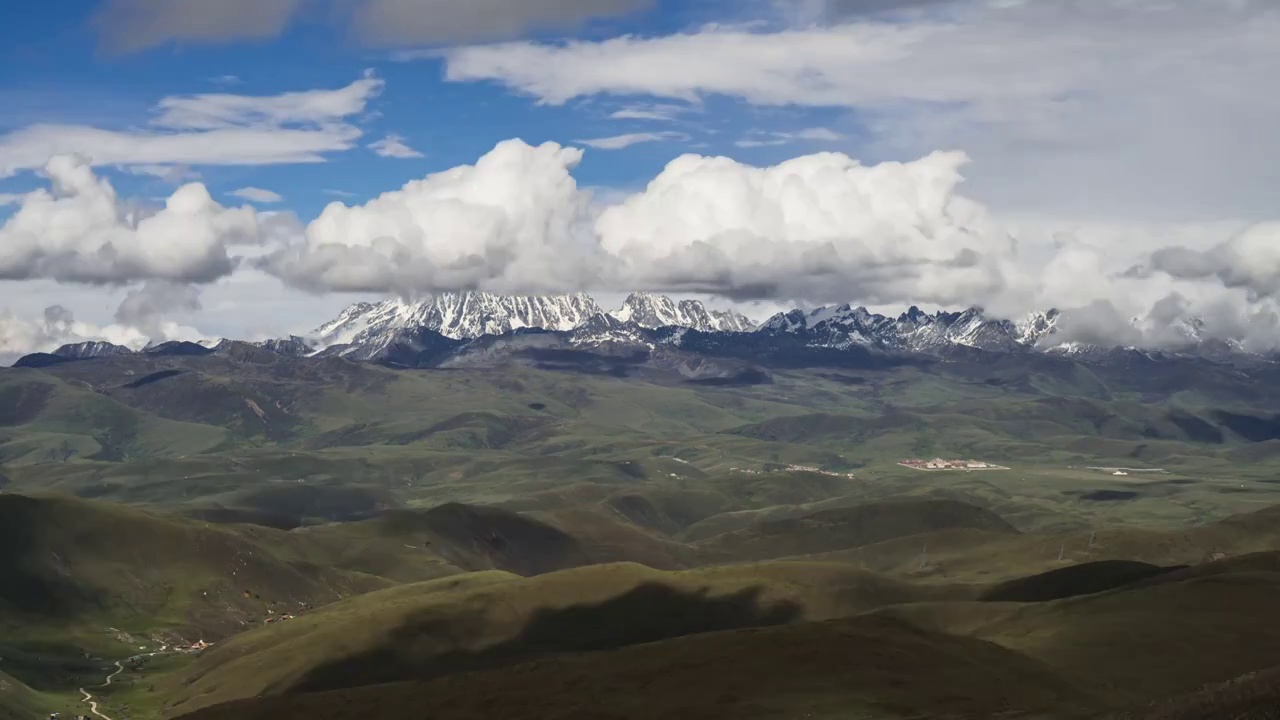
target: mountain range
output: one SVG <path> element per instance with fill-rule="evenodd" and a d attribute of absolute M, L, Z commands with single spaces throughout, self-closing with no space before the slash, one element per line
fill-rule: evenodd
<path fill-rule="evenodd" d="M 979 307 L 957 312 L 928 313 L 914 306 L 895 318 L 848 305 L 782 312 L 757 325 L 738 312 L 713 310 L 696 300 L 676 301 L 661 295 L 633 292 L 618 310 L 605 311 L 587 294 L 531 296 L 502 295 L 478 292 L 442 293 L 414 303 L 398 299 L 353 305 L 306 337 L 294 336 L 250 344 L 275 353 L 296 357 L 336 357 L 410 367 L 446 365 L 459 356 L 491 355 L 514 351 L 572 351 L 621 356 L 667 350 L 751 359 L 795 354 L 904 355 L 943 357 L 959 352 L 1060 354 L 1086 361 L 1112 359 L 1119 353 L 1157 354 L 1137 350 L 1060 341 L 1057 335 L 1063 314 L 1056 310 L 1033 312 L 1016 321 L 992 317 Z M 129 348 L 100 341 L 65 345 L 53 353 L 24 357 L 19 365 L 38 365 L 131 353 Z M 235 341 L 222 340 L 202 343 L 169 342 L 150 345 L 138 352 L 166 354 L 201 354 Z M 1238 348 L 1201 340 L 1189 326 L 1186 351 L 1199 355 L 1238 354 Z"/>

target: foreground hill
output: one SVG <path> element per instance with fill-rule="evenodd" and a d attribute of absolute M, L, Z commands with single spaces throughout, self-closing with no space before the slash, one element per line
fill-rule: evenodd
<path fill-rule="evenodd" d="M 898 603 L 974 596 L 974 589 L 963 587 L 915 587 L 843 566 L 806 563 L 780 563 L 735 566 L 671 574 L 635 565 L 593 566 L 525 579 L 503 573 L 477 573 L 379 591 L 338 603 L 295 620 L 243 634 L 204 653 L 194 665 L 161 683 L 158 691 L 166 700 L 170 715 L 220 702 L 264 694 L 315 691 L 433 677 L 501 667 L 555 654 L 605 650 L 697 633 L 827 619 Z"/>
<path fill-rule="evenodd" d="M 1280 624 L 1274 621 L 1271 607 L 1280 589 L 1280 562 L 1275 552 L 1156 574 L 1099 594 L 1031 604 L 999 602 L 925 603 L 882 609 L 879 614 L 907 620 L 921 628 L 984 639 L 1046 663 L 1064 677 L 1117 706 L 1137 707 L 1255 671 L 1280 665 Z"/>
<path fill-rule="evenodd" d="M 765 601 L 766 614 L 740 628 L 710 624 L 693 634 L 640 645 L 603 641 L 624 632 L 582 607 L 571 624 L 535 619 L 515 643 L 501 642 L 480 653 L 439 653 L 452 622 L 401 627 L 400 648 L 417 647 L 427 661 L 350 686 L 351 671 L 405 657 L 404 650 L 374 653 L 297 684 L 277 684 L 260 691 L 274 697 L 248 699 L 199 711 L 192 718 L 308 716 L 390 718 L 413 712 L 441 718 L 533 718 L 642 717 L 827 718 L 984 717 L 1046 713 L 1059 718 L 1085 717 L 1126 708 L 1141 714 L 1147 706 L 1280 664 L 1280 624 L 1274 623 L 1273 600 L 1280 593 L 1280 562 L 1274 553 L 1161 573 L 1124 584 L 1110 567 L 1081 568 L 1076 575 L 1103 574 L 1119 587 L 1090 595 L 1035 603 L 973 602 L 958 588 L 948 598 L 931 600 L 919 589 L 870 592 L 859 601 L 827 606 L 829 611 L 856 614 L 858 606 L 879 605 L 872 613 L 823 622 L 821 613 L 804 612 L 787 622 Z M 1259 707 L 1268 686 L 1260 680 L 1240 699 L 1220 689 L 1192 697 Z M 222 668 L 200 676 L 193 685 L 207 688 L 203 700 L 214 699 L 235 677 Z M 508 651 L 513 648 L 529 649 L 536 638 L 542 651 L 561 654 L 552 660 Z M 757 576 L 789 567 L 786 562 L 752 567 Z M 490 591 L 518 588 L 519 581 L 491 580 Z M 198 699 L 169 708 L 175 715 L 203 703 Z M 521 663 L 502 670 L 477 658 Z M 570 629 L 595 639 L 575 646 Z M 637 606 L 626 618 L 651 617 Z M 708 618 L 736 617 L 719 610 Z M 272 653 L 264 636 L 259 652 Z M 412 683 L 377 684 L 412 677 Z M 252 654 L 227 664 L 247 663 Z M 648 601 L 646 609 L 665 607 Z"/>
<path fill-rule="evenodd" d="M 480 720 L 484 718 L 585 720 L 605 717 L 623 720 L 661 717 L 694 720 L 720 718 L 756 719 L 813 718 L 817 719 L 939 717 L 993 717 L 1013 711 L 1053 713 L 1055 717 L 1083 717 L 1100 706 L 1089 694 L 1061 680 L 1040 664 L 989 643 L 919 630 L 902 623 L 870 618 L 713 633 L 580 656 L 539 661 L 503 670 L 447 677 L 428 682 L 405 683 L 316 694 L 257 699 L 213 707 L 187 716 L 193 720 L 252 720 L 283 717 L 388 719 L 423 715 L 440 720 Z"/>

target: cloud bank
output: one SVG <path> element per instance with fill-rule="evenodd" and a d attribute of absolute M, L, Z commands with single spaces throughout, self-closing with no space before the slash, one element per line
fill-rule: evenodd
<path fill-rule="evenodd" d="M 876 305 L 982 306 L 1004 318 L 1053 307 L 1070 311 L 1067 339 L 1109 338 L 1134 344 L 1185 342 L 1192 324 L 1200 335 L 1266 345 L 1277 341 L 1274 294 L 1280 286 L 1280 256 L 1274 225 L 1255 225 L 1217 247 L 1204 236 L 1195 244 L 1165 246 L 1157 232 L 1132 233 L 1128 250 L 1118 253 L 1115 237 L 1066 231 L 1022 239 L 983 206 L 958 192 L 968 158 L 960 152 L 935 152 L 913 161 L 865 165 L 842 153 L 818 153 L 759 168 L 727 158 L 684 155 L 672 161 L 645 189 L 604 206 L 578 185 L 573 175 L 583 152 L 549 142 L 535 147 L 514 139 L 501 143 L 475 164 L 430 175 L 359 206 L 331 203 L 302 235 L 256 262 L 292 286 L 313 292 L 377 292 L 413 296 L 437 291 L 475 289 L 519 293 L 637 289 L 806 304 L 855 302 Z"/>

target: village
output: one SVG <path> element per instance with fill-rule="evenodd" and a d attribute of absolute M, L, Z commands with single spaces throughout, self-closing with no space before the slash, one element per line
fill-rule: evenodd
<path fill-rule="evenodd" d="M 898 465 L 921 471 L 975 471 L 998 470 L 1008 470 L 1009 468 L 986 462 L 975 460 L 948 460 L 938 458 L 931 460 L 911 459 L 899 461 Z"/>

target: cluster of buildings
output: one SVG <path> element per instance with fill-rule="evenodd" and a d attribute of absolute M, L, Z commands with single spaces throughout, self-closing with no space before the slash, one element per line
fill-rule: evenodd
<path fill-rule="evenodd" d="M 937 458 L 932 460 L 914 459 L 903 460 L 899 464 L 903 466 L 918 470 L 932 471 L 943 470 L 994 470 L 1007 468 L 989 463 L 975 460 L 949 460 Z"/>

